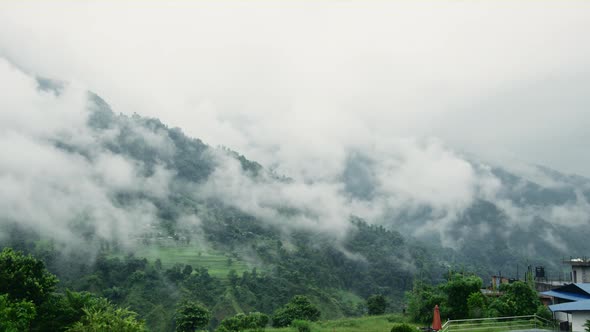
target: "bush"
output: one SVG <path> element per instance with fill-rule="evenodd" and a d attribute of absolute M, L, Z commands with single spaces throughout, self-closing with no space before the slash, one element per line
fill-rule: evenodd
<path fill-rule="evenodd" d="M 391 332 L 415 332 L 416 329 L 409 325 L 404 323 L 400 323 L 402 324 L 394 324 L 391 330 Z"/>
<path fill-rule="evenodd" d="M 371 315 L 380 315 L 384 313 L 387 305 L 387 302 L 384 296 L 380 294 L 370 296 L 367 300 L 368 314 Z"/>
<path fill-rule="evenodd" d="M 302 320 L 317 321 L 320 316 L 320 312 L 315 305 L 314 306 L 306 296 L 297 295 L 287 304 L 282 308 L 278 309 L 273 316 L 273 327 L 282 327 L 289 326 L 293 320 Z"/>
<path fill-rule="evenodd" d="M 211 317 L 211 314 L 208 309 L 207 309 L 198 303 L 190 301 L 185 301 L 177 308 L 175 317 L 176 329 L 177 332 L 193 331 L 206 327 Z"/>
<path fill-rule="evenodd" d="M 553 318 L 551 311 L 544 305 L 539 305 L 541 306 L 538 306 L 536 313 L 537 316 L 547 320 L 552 320 Z"/>
<path fill-rule="evenodd" d="M 258 330 L 263 330 L 268 324 L 269 320 L 269 316 L 263 313 L 257 312 L 253 312 L 248 314 L 245 319 L 246 321 L 245 326 L 248 328 Z"/>
<path fill-rule="evenodd" d="M 310 324 L 309 321 L 303 320 L 293 320 L 291 326 L 297 328 L 298 332 L 310 332 L 311 330 Z"/>
<path fill-rule="evenodd" d="M 239 313 L 232 317 L 225 318 L 220 324 L 219 328 L 216 330 L 219 332 L 236 332 L 244 330 L 249 329 L 256 331 L 263 331 L 269 321 L 269 317 L 265 314 L 257 312 L 247 314 Z"/>

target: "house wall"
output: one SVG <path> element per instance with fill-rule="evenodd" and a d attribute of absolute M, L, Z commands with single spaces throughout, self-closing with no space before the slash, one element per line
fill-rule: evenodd
<path fill-rule="evenodd" d="M 572 312 L 571 316 L 572 326 L 572 331 L 575 332 L 584 332 L 585 330 L 584 324 L 585 324 L 587 320 L 590 320 L 590 311 L 575 311 L 577 312 Z"/>
<path fill-rule="evenodd" d="M 563 312 L 555 312 L 554 314 L 554 318 L 558 321 L 569 321 L 569 315 L 567 313 Z"/>
<path fill-rule="evenodd" d="M 590 282 L 590 267 L 586 266 L 572 266 L 572 279 L 574 283 L 586 283 Z"/>

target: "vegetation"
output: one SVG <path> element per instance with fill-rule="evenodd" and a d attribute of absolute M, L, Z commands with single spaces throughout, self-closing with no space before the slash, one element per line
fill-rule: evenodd
<path fill-rule="evenodd" d="M 390 331 L 394 325 L 404 323 L 412 327 L 412 331 L 417 331 L 417 325 L 407 322 L 405 317 L 400 314 L 386 314 L 384 315 L 367 316 L 351 318 L 345 318 L 334 320 L 322 320 L 315 322 L 308 322 L 311 331 L 316 332 L 331 332 L 335 331 L 342 332 L 356 332 L 360 331 L 367 332 L 377 332 Z M 298 332 L 297 327 L 293 326 L 277 328 L 268 327 L 265 332 Z"/>
<path fill-rule="evenodd" d="M 184 301 L 177 310 L 176 319 L 176 331 L 181 332 L 193 332 L 199 329 L 205 328 L 208 324 L 211 317 L 210 311 L 198 303 L 191 301 Z"/>
<path fill-rule="evenodd" d="M 2 282 L 0 286 L 0 331 L 66 331 L 70 332 L 119 331 L 129 332 L 144 331 L 144 323 L 136 318 L 137 314 L 127 309 L 118 308 L 106 299 L 93 297 L 90 293 L 78 293 L 66 291 L 65 295 L 53 292 L 58 281 L 56 277 L 47 271 L 43 263 L 30 255 L 25 255 L 21 252 L 6 248 L 0 254 L 0 278 Z"/>
<path fill-rule="evenodd" d="M 291 323 L 292 326 L 296 328 L 298 332 L 310 332 L 311 330 L 310 322 L 306 320 L 296 319 Z"/>
<path fill-rule="evenodd" d="M 394 324 L 390 331 L 391 332 L 414 332 L 415 330 L 415 328 L 409 325 L 404 323 L 399 323 L 401 324 Z"/>
<path fill-rule="evenodd" d="M 229 318 L 224 319 L 217 330 L 219 332 L 237 332 L 245 330 L 258 331 L 264 331 L 265 327 L 269 324 L 269 316 L 258 312 L 254 312 L 247 315 L 241 313 Z"/>
<path fill-rule="evenodd" d="M 386 299 L 383 295 L 379 294 L 378 294 L 370 296 L 367 300 L 368 315 L 380 315 L 384 313 L 387 305 L 387 303 Z"/>
<path fill-rule="evenodd" d="M 29 255 L 25 255 L 10 248 L 4 248 L 0 254 L 0 294 L 6 294 L 8 299 L 12 301 L 29 301 L 38 306 L 48 299 L 51 293 L 55 290 L 55 286 L 58 282 L 57 278 L 46 270 L 43 262 L 36 259 Z"/>
<path fill-rule="evenodd" d="M 71 216 L 72 236 L 83 241 L 73 250 L 65 250 L 63 246 L 16 221 L 1 224 L 0 287 L 0 331 L 79 331 L 117 327 L 122 329 L 160 331 L 193 331 L 197 329 L 228 331 L 259 330 L 266 329 L 272 315 L 272 326 L 292 330 L 303 320 L 315 331 L 386 331 L 392 328 L 384 313 L 400 312 L 406 302 L 409 320 L 428 324 L 432 319 L 432 309 L 439 303 L 443 318 L 458 318 L 496 316 L 511 312 L 529 313 L 541 310 L 526 285 L 507 285 L 501 298 L 492 301 L 478 293 L 483 281 L 474 275 L 449 274 L 445 280 L 441 278 L 449 267 L 463 262 L 472 263 L 476 271 L 488 271 L 497 264 L 495 256 L 514 257 L 502 241 L 467 241 L 466 245 L 489 245 L 497 255 L 475 258 L 466 257 L 455 251 L 421 243 L 393 229 L 369 224 L 356 216 L 350 216 L 349 232 L 336 240 L 328 235 L 307 230 L 286 232 L 278 225 L 263 222 L 254 216 L 218 199 L 196 196 L 193 189 L 206 181 L 218 165 L 213 153 L 222 153 L 238 161 L 242 171 L 254 181 L 290 181 L 228 149 L 215 150 L 197 139 L 188 138 L 179 128 L 169 128 L 156 119 L 116 115 L 100 97 L 93 95 L 96 106 L 89 119 L 90 127 L 98 137 L 108 131 L 108 138 L 89 148 L 108 151 L 138 164 L 141 172 L 152 175 L 160 166 L 168 169 L 173 176 L 168 194 L 152 196 L 149 192 L 116 192 L 109 198 L 122 209 L 145 205 L 154 210 L 154 221 L 133 238 L 105 238 L 83 213 Z M 464 214 L 476 221 L 478 215 L 495 216 L 500 213 L 489 203 L 479 202 Z M 56 138 L 55 148 L 87 158 L 93 154 L 82 147 L 74 147 Z M 157 149 L 140 136 L 143 131 L 161 136 L 173 148 Z M 280 206 L 275 217 L 280 220 L 308 213 L 289 206 Z M 196 216 L 198 223 L 181 223 L 182 216 Z M 345 317 L 360 317 L 368 313 L 371 317 L 355 319 L 328 320 Z M 445 256 L 445 264 L 439 263 L 439 256 Z"/>
<path fill-rule="evenodd" d="M 310 302 L 310 300 L 306 296 L 297 295 L 288 303 L 283 307 L 277 310 L 272 317 L 272 324 L 276 327 L 280 327 L 289 326 L 295 320 L 300 320 L 317 321 L 320 316 L 320 312 L 318 308 Z"/>
<path fill-rule="evenodd" d="M 408 313 L 413 321 L 425 323 L 432 322 L 433 307 L 438 304 L 441 309 L 441 319 L 457 319 L 491 317 L 532 315 L 538 313 L 542 317 L 547 317 L 547 309 L 542 306 L 535 291 L 530 284 L 520 281 L 501 285 L 500 289 L 502 293 L 500 297 L 493 299 L 483 296 L 480 291 L 482 284 L 481 279 L 477 276 L 452 273 L 446 282 L 434 287 L 423 282 L 416 282 L 412 291 L 407 293 L 408 301 Z"/>
<path fill-rule="evenodd" d="M 85 332 L 106 331 L 137 332 L 145 331 L 144 322 L 136 320 L 137 314 L 134 312 L 127 309 L 118 308 L 105 299 L 99 299 L 90 307 L 83 308 L 84 314 L 80 321 L 76 322 L 71 328 L 67 329 L 67 332 Z"/>

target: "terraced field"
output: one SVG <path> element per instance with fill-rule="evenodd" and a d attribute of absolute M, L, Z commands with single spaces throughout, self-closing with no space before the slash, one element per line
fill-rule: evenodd
<path fill-rule="evenodd" d="M 199 267 L 203 267 L 207 268 L 211 276 L 222 278 L 226 278 L 230 270 L 235 270 L 239 276 L 242 272 L 251 270 L 255 266 L 238 258 L 210 249 L 205 250 L 196 246 L 168 245 L 151 245 L 149 246 L 139 246 L 134 252 L 135 257 L 145 258 L 152 263 L 159 259 L 161 260 L 163 268 L 167 269 L 178 263 L 183 264 L 189 264 L 194 268 Z M 259 267 L 256 268 L 261 271 Z"/>

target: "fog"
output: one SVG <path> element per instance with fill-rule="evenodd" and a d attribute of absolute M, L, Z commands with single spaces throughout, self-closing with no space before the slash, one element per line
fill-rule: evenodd
<path fill-rule="evenodd" d="M 141 175 L 142 164 L 105 151 L 93 151 L 90 160 L 63 152 L 52 145 L 54 137 L 65 138 L 74 145 L 90 147 L 110 137 L 107 131 L 97 138 L 88 132 L 86 90 L 93 91 L 109 102 L 115 112 L 156 117 L 213 146 L 224 145 L 293 180 L 284 184 L 248 178 L 234 160 L 217 155 L 219 166 L 206 184 L 194 190 L 195 196 L 219 198 L 271 223 L 344 234 L 349 215 L 357 215 L 376 223 L 397 224 L 399 215 L 427 207 L 433 210 L 413 231 L 417 235 L 434 230 L 444 236 L 458 216 L 476 200 L 483 199 L 496 203 L 513 223 L 527 224 L 540 216 L 558 225 L 583 225 L 590 213 L 583 182 L 574 201 L 542 207 L 521 206 L 505 197 L 503 185 L 490 168 L 499 165 L 546 188 L 569 186 L 530 165 L 543 165 L 562 172 L 590 176 L 590 158 L 586 152 L 590 121 L 590 44 L 583 42 L 590 27 L 590 3 L 582 2 L 337 2 L 314 3 L 156 2 L 139 5 L 132 2 L 56 2 L 35 4 L 11 2 L 0 3 L 0 57 L 0 82 L 1 206 L 9 220 L 28 220 L 48 231 L 66 232 L 70 214 L 95 214 L 100 235 L 123 234 L 139 227 L 128 222 L 154 223 L 154 207 L 144 203 L 125 210 L 112 203 L 113 192 L 138 191 L 166 197 L 174 171 L 161 166 L 150 178 Z M 136 127 L 136 133 L 165 154 L 174 147 L 162 136 Z M 62 94 L 38 90 L 34 75 L 67 82 Z M 278 211 L 285 205 L 306 212 L 285 222 Z"/>

